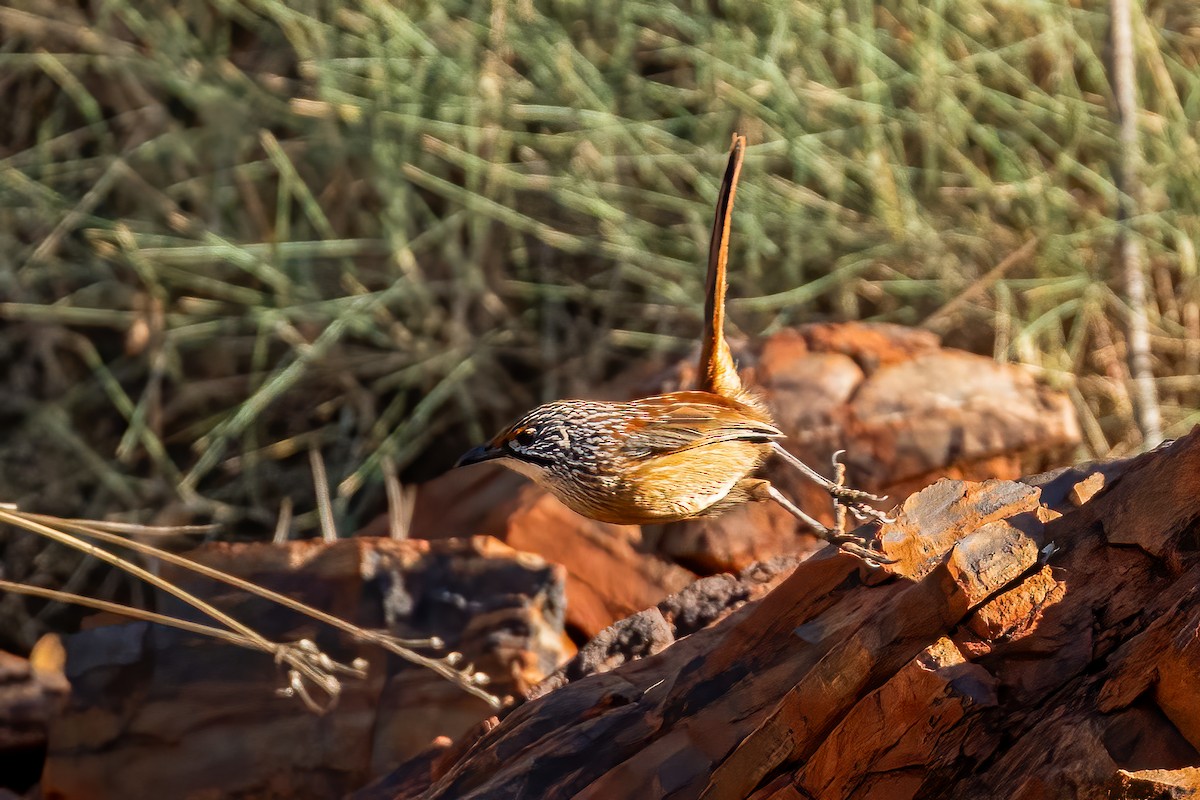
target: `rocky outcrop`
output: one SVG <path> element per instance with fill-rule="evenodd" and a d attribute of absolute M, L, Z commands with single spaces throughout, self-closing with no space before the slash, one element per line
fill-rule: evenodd
<path fill-rule="evenodd" d="M 485 703 L 431 672 L 367 645 L 349 644 L 325 626 L 259 598 L 177 569 L 163 570 L 166 577 L 207 599 L 277 642 L 312 639 L 344 664 L 359 656 L 369 663 L 366 680 L 344 679 L 338 705 L 324 715 L 312 714 L 299 701 L 275 695 L 287 678 L 270 657 L 181 631 L 143 623 L 109 624 L 67 637 L 66 675 L 72 687 L 66 710 L 51 719 L 42 789 L 45 798 L 302 798 L 326 800 L 362 786 L 440 741 L 459 736 L 493 712 Z M 448 542 L 348 539 L 329 544 L 317 541 L 264 544 L 211 544 L 189 554 L 196 560 L 314 604 L 348 621 L 405 638 L 439 637 L 492 678 L 490 689 L 501 695 L 526 693 L 574 652 L 563 628 L 563 576 L 561 568 L 486 537 Z M 163 611 L 206 622 L 176 601 L 164 601 Z"/>
<path fill-rule="evenodd" d="M 882 536 L 883 548 L 898 563 L 878 570 L 828 547 L 800 564 L 771 591 L 668 646 L 651 645 L 637 661 L 593 656 L 589 675 L 558 674 L 553 689 L 468 737 L 427 765 L 427 786 L 413 781 L 398 798 L 705 798 L 709 800 L 797 800 L 801 798 L 1112 798 L 1183 797 L 1200 790 L 1200 491 L 1200 430 L 1167 447 L 1126 462 L 1079 468 L 1017 482 L 943 480 L 909 498 Z M 638 615 L 606 631 L 598 649 L 643 629 L 667 641 L 663 626 Z"/>
<path fill-rule="evenodd" d="M 585 521 L 513 473 L 483 468 L 457 471 L 420 488 L 407 542 L 361 537 L 331 544 L 207 545 L 197 558 L 361 624 L 409 637 L 439 636 L 523 704 L 503 717 L 439 677 L 366 646 L 349 645 L 305 618 L 174 570 L 166 574 L 279 642 L 311 637 L 339 661 L 362 656 L 370 665 L 367 681 L 346 680 L 338 708 L 321 718 L 273 692 L 286 678 L 266 657 L 143 623 L 99 626 L 67 640 L 70 705 L 50 722 L 45 797 L 92 798 L 158 796 L 327 798 L 350 792 L 358 800 L 404 797 L 746 797 L 907 796 L 1000 769 L 1011 744 L 1007 733 L 1050 723 L 1032 716 L 1079 689 L 1073 684 L 1140 629 L 1132 622 L 1105 628 L 1103 585 L 1121 575 L 1157 601 L 1188 558 L 1182 539 L 1130 523 L 1102 543 L 1108 562 L 1096 561 L 1090 528 L 1064 526 L 1118 491 L 1144 463 L 1107 464 L 1022 482 L 964 480 L 1032 472 L 1079 436 L 1065 398 L 1037 386 L 1022 371 L 940 346 L 933 335 L 886 326 L 816 325 L 779 333 L 739 354 L 750 384 L 761 387 L 798 455 L 826 470 L 833 450 L 847 446 L 851 483 L 903 499 L 939 474 L 953 476 L 909 498 L 883 541 L 897 566 L 872 572 L 850 557 L 821 549 L 789 516 L 767 504 L 752 504 L 715 520 L 646 529 Z M 1133 667 L 1152 650 L 1135 655 L 1110 714 L 1126 716 L 1101 745 L 1129 787 L 1175 787 L 1195 742 L 1173 716 L 1191 708 L 1186 682 L 1141 675 Z M 767 474 L 814 514 L 828 518 L 828 497 L 776 464 Z M 655 383 L 626 387 L 630 395 L 688 384 L 685 364 Z M 1148 681 L 1164 688 L 1162 701 L 1124 698 Z M 169 599 L 160 610 L 195 618 Z M 1136 512 L 1106 512 L 1112 519 L 1141 520 Z M 1027 700 L 1030 686 L 1049 692 Z"/>

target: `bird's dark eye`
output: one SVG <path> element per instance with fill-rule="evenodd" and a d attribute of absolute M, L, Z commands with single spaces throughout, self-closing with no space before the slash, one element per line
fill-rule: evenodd
<path fill-rule="evenodd" d="M 535 436 L 534 432 L 527 428 L 521 430 L 514 434 L 512 441 L 515 444 L 520 447 L 528 447 L 534 442 Z"/>

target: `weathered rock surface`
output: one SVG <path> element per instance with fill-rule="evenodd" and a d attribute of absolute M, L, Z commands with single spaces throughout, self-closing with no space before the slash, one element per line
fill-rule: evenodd
<path fill-rule="evenodd" d="M 1200 429 L 1173 445 L 1125 462 L 1038 476 L 1028 482 L 943 480 L 906 500 L 898 520 L 883 531 L 883 549 L 899 563 L 877 571 L 829 547 L 801 563 L 773 590 L 677 641 L 660 607 L 620 623 L 580 654 L 591 666 L 574 677 L 569 668 L 553 678 L 556 688 L 513 710 L 498 723 L 476 731 L 427 765 L 427 787 L 411 780 L 400 798 L 682 798 L 777 800 L 809 798 L 1129 798 L 1193 796 L 1200 788 L 1200 438 Z M 639 660 L 608 658 L 612 642 L 636 640 L 639 630 L 648 644 Z"/>
<path fill-rule="evenodd" d="M 1061 462 L 1080 437 L 1068 397 L 1037 385 L 1025 371 L 965 352 L 941 348 L 935 334 L 888 325 L 847 323 L 809 325 L 782 331 L 736 353 L 747 384 L 759 388 L 774 412 L 790 449 L 815 468 L 829 474 L 833 452 L 845 448 L 849 484 L 890 496 L 893 505 L 939 477 L 1013 479 Z M 696 574 L 734 573 L 777 556 L 809 553 L 821 543 L 782 509 L 767 503 L 749 504 L 722 516 L 646 530 L 589 522 L 570 514 L 523 479 L 497 466 L 452 472 L 420 488 L 412 528 L 414 537 L 487 534 L 565 565 L 568 575 L 568 623 L 590 637 L 613 621 L 650 606 L 679 589 Z M 818 519 L 833 519 L 828 495 L 785 465 L 771 461 L 764 474 Z M 627 396 L 650 394 L 694 385 L 694 359 L 687 359 L 665 374 L 628 386 Z"/>
<path fill-rule="evenodd" d="M 173 568 L 165 575 L 278 642 L 310 638 L 343 663 L 359 655 L 370 663 L 367 680 L 345 679 L 338 706 L 323 716 L 312 714 L 297 700 L 275 696 L 286 677 L 269 657 L 180 631 L 142 623 L 107 625 L 67 637 L 67 673 L 72 689 L 66 710 L 51 721 L 43 788 L 45 798 L 311 798 L 325 800 L 362 786 L 448 737 L 457 737 L 492 713 L 486 704 L 430 672 L 368 645 L 351 645 L 324 626 L 267 601 Z M 349 621 L 411 639 L 436 635 L 491 677 L 496 694 L 521 694 L 557 668 L 574 651 L 563 630 L 563 569 L 486 537 L 449 542 L 400 541 L 356 538 L 336 542 L 300 541 L 281 546 L 212 544 L 190 554 L 194 559 L 306 601 Z M 200 620 L 194 612 L 168 600 L 165 612 Z"/>
<path fill-rule="evenodd" d="M 699 579 L 680 592 L 663 599 L 656 606 L 633 615 L 607 628 L 582 647 L 572 660 L 533 689 L 526 699 L 539 697 L 571 681 L 593 674 L 609 671 L 622 664 L 660 652 L 678 639 L 700 630 L 731 613 L 748 601 L 763 596 L 789 575 L 800 561 L 799 557 L 781 557 L 748 568 L 738 576 L 722 574 Z"/>

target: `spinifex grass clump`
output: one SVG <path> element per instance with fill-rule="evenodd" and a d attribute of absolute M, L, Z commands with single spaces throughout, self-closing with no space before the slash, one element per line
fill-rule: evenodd
<path fill-rule="evenodd" d="M 272 523 L 283 495 L 306 494 L 309 450 L 322 450 L 344 532 L 379 510 L 381 469 L 435 471 L 465 444 L 539 399 L 585 394 L 631 359 L 686 348 L 699 328 L 705 242 L 724 146 L 735 127 L 751 138 L 733 253 L 732 319 L 752 334 L 813 319 L 859 318 L 929 325 L 954 343 L 1029 365 L 1072 392 L 1093 454 L 1137 447 L 1123 366 L 1122 303 L 1110 287 L 1117 152 L 1106 69 L 1107 4 L 831 2 L 757 4 L 516 3 L 112 2 L 86 5 L 30 0 L 1 9 L 0 260 L 5 443 L 0 478 L 20 504 L 84 515 L 171 509 Z M 1168 436 L 1200 420 L 1199 152 L 1200 19 L 1188 2 L 1153 2 L 1134 20 L 1150 208 L 1135 224 L 1150 257 L 1152 343 Z M 302 500 L 294 527 L 311 531 L 318 521 Z"/>

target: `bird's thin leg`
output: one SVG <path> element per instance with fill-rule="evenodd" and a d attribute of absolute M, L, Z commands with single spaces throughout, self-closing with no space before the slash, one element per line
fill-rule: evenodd
<path fill-rule="evenodd" d="M 837 534 L 844 534 L 846 530 L 846 525 L 847 509 L 845 505 L 839 502 L 834 497 L 833 501 L 835 520 L 834 529 Z M 839 458 L 845 451 L 839 450 L 834 453 L 832 459 L 832 463 L 834 471 L 834 482 L 839 486 L 845 486 L 846 465 Z"/>
<path fill-rule="evenodd" d="M 885 501 L 887 496 L 879 496 L 863 491 L 850 488 L 829 479 L 817 472 L 796 456 L 788 451 L 778 442 L 772 441 L 771 445 L 775 452 L 800 471 L 807 477 L 825 488 L 838 504 L 846 506 L 859 520 L 873 519 L 883 522 L 893 522 L 893 518 L 869 505 L 867 501 Z"/>
<path fill-rule="evenodd" d="M 895 563 L 895 561 L 884 557 L 882 553 L 864 547 L 861 540 L 851 534 L 839 533 L 825 526 L 801 510 L 775 487 L 768 483 L 766 489 L 768 496 L 779 504 L 787 511 L 810 527 L 821 538 L 874 565 Z"/>
<path fill-rule="evenodd" d="M 793 503 L 772 484 L 766 482 L 766 492 L 769 497 L 777 502 L 786 510 L 806 525 L 813 529 L 816 534 L 827 541 L 833 542 L 837 533 L 806 513 Z"/>

